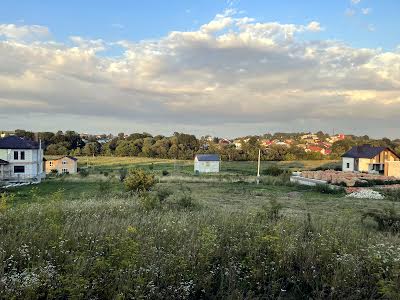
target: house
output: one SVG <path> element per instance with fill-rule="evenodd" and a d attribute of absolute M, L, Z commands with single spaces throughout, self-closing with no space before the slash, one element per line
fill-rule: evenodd
<path fill-rule="evenodd" d="M 365 172 L 369 173 L 382 174 L 386 176 L 391 176 L 400 177 L 400 158 L 394 151 L 389 148 L 385 147 L 376 147 L 369 145 L 364 145 L 360 146 L 355 146 L 348 151 L 342 155 L 342 170 L 349 172 Z"/>
<path fill-rule="evenodd" d="M 43 165 L 43 150 L 41 146 L 41 142 L 36 142 L 16 136 L 10 136 L 0 139 L 0 181 L 17 182 L 40 182 L 45 176 Z"/>
<path fill-rule="evenodd" d="M 218 173 L 220 170 L 220 159 L 219 155 L 215 154 L 198 154 L 195 156 L 194 163 L 194 169 L 195 173 Z"/>
<path fill-rule="evenodd" d="M 325 154 L 325 149 L 322 148 L 318 146 L 313 145 L 309 145 L 305 150 L 305 152 L 317 152 L 323 154 Z"/>
<path fill-rule="evenodd" d="M 48 174 L 55 171 L 52 170 L 57 170 L 58 175 L 59 174 L 76 174 L 77 172 L 77 163 L 78 159 L 74 157 L 70 156 L 65 156 L 60 158 L 51 160 L 47 160 L 45 164 L 45 168 L 46 174 Z"/>

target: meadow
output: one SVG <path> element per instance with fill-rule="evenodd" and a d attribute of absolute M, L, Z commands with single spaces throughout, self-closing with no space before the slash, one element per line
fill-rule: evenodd
<path fill-rule="evenodd" d="M 347 199 L 342 192 L 331 193 L 321 189 L 294 185 L 288 182 L 286 173 L 280 176 L 262 176 L 259 185 L 255 183 L 255 162 L 222 162 L 222 174 L 193 176 L 192 162 L 157 160 L 138 158 L 103 158 L 80 159 L 80 168 L 90 167 L 87 176 L 55 176 L 38 185 L 21 187 L 3 194 L 0 203 L 0 298 L 9 299 L 246 299 L 400 299 L 400 239 L 396 231 L 380 229 L 374 219 L 366 217 L 366 212 L 377 211 L 398 212 L 400 203 L 389 200 Z M 156 183 L 151 192 L 140 195 L 126 191 L 120 177 L 122 169 L 141 168 L 156 175 Z M 325 165 L 326 161 L 315 162 L 263 162 L 262 170 L 274 164 L 289 170 L 310 169 Z"/>

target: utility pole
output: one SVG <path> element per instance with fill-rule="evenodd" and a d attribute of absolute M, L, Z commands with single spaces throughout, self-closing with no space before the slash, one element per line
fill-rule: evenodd
<path fill-rule="evenodd" d="M 260 167 L 261 155 L 261 151 L 259 148 L 258 159 L 258 163 L 257 178 L 257 185 L 259 184 L 260 178 Z"/>

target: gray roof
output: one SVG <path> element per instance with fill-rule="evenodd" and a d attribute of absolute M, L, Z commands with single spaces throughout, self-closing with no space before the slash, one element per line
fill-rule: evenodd
<path fill-rule="evenodd" d="M 369 159 L 373 158 L 383 151 L 388 150 L 394 153 L 392 150 L 386 147 L 376 147 L 369 145 L 363 145 L 361 146 L 355 146 L 348 151 L 344 154 L 343 153 L 342 157 L 355 158 L 369 158 Z"/>
<path fill-rule="evenodd" d="M 16 136 L 9 136 L 4 138 L 0 139 L 0 149 L 39 149 L 39 143 L 26 139 Z"/>
<path fill-rule="evenodd" d="M 60 160 L 64 158 L 68 158 L 74 161 L 78 161 L 78 159 L 72 156 L 66 155 L 58 158 L 52 159 L 48 159 L 52 161 L 59 160 Z"/>
<path fill-rule="evenodd" d="M 196 156 L 199 162 L 200 161 L 220 161 L 220 159 L 219 155 L 215 154 L 196 154 Z"/>
<path fill-rule="evenodd" d="M 6 165 L 10 163 L 4 160 L 0 159 L 0 165 Z"/>

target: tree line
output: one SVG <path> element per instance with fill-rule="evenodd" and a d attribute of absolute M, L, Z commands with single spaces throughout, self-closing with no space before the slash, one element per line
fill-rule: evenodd
<path fill-rule="evenodd" d="M 98 156 L 97 155 L 109 156 L 162 158 L 169 159 L 192 159 L 196 153 L 215 153 L 220 155 L 222 160 L 237 161 L 258 160 L 258 150 L 262 149 L 261 156 L 262 160 L 280 161 L 287 160 L 304 160 L 337 159 L 345 152 L 355 145 L 369 144 L 389 147 L 400 154 L 400 140 L 391 140 L 387 138 L 379 139 L 371 139 L 367 136 L 348 136 L 343 140 L 333 143 L 331 155 L 324 155 L 318 152 L 307 152 L 295 143 L 290 147 L 279 145 L 273 145 L 264 149 L 260 144 L 260 138 L 277 139 L 291 139 L 298 140 L 303 133 L 284 133 L 266 134 L 262 136 L 252 136 L 246 137 L 247 142 L 243 142 L 240 150 L 233 144 L 227 144 L 221 143 L 219 138 L 210 139 L 206 137 L 197 138 L 195 135 L 176 132 L 171 136 L 156 135 L 154 136 L 148 133 L 134 133 L 127 136 L 121 133 L 104 143 L 100 143 L 94 135 L 84 139 L 75 131 L 42 132 L 36 133 L 23 130 L 16 130 L 15 135 L 31 139 L 40 138 L 46 155 Z M 318 133 L 322 138 L 329 135 L 319 132 Z"/>

